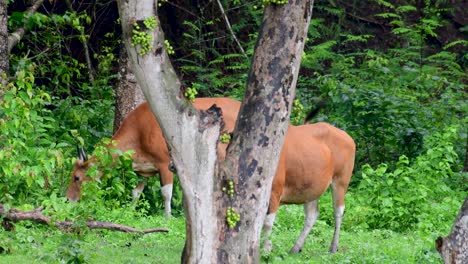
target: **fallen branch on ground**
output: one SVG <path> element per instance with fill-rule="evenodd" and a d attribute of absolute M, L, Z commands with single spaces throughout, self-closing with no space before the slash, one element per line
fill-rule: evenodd
<path fill-rule="evenodd" d="M 37 223 L 53 225 L 62 229 L 74 229 L 76 223 L 69 221 L 58 221 L 54 222 L 48 217 L 42 214 L 43 206 L 30 211 L 24 211 L 13 208 L 7 211 L 5 209 L 3 204 L 0 204 L 0 217 L 3 217 L 2 225 L 5 229 L 9 231 L 14 229 L 12 222 L 17 222 L 27 220 Z M 169 230 L 164 228 L 154 228 L 143 230 L 139 230 L 133 227 L 129 226 L 122 225 L 110 222 L 89 221 L 84 223 L 88 228 L 93 229 L 106 229 L 115 231 L 128 232 L 134 232 L 144 234 L 152 233 L 157 232 L 169 232 Z"/>

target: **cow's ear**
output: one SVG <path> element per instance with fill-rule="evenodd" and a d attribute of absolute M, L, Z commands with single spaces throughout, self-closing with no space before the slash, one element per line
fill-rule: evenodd
<path fill-rule="evenodd" d="M 82 146 L 77 146 L 78 158 L 81 162 L 87 161 L 88 160 L 87 155 Z"/>

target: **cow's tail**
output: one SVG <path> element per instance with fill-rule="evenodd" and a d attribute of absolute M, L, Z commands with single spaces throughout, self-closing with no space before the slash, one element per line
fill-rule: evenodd
<path fill-rule="evenodd" d="M 320 110 L 326 106 L 326 102 L 325 99 L 322 99 L 322 100 L 318 102 L 315 108 L 308 113 L 304 120 L 303 124 L 307 124 L 308 123 L 318 114 Z"/>

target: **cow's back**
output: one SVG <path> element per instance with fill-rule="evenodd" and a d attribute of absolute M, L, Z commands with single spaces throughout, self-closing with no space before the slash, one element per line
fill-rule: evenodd
<path fill-rule="evenodd" d="M 317 122 L 319 123 L 303 125 L 303 127 L 308 131 L 309 135 L 313 137 L 318 139 L 323 142 L 329 147 L 331 151 L 335 169 L 335 174 L 340 174 L 344 170 L 348 170 L 354 166 L 355 152 L 356 147 L 354 141 L 346 132 L 327 123 L 321 122 Z"/>
<path fill-rule="evenodd" d="M 160 126 L 150 108 L 148 103 L 144 102 L 128 114 L 122 123 L 119 129 L 113 137 L 117 142 L 117 147 L 123 151 L 132 149 L 136 151 L 134 158 L 142 162 L 163 163 L 169 163 L 170 159 L 169 152 Z M 227 98 L 197 98 L 193 104 L 197 109 L 206 110 L 215 104 L 222 109 L 225 126 L 225 130 L 232 132 L 234 129 L 241 103 L 233 99 Z M 222 158 L 224 158 L 225 145 L 220 148 Z M 152 157 L 152 160 L 147 160 L 143 157 Z"/>

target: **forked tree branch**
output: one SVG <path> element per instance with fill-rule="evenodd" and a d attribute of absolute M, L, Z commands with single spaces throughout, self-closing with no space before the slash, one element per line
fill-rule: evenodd
<path fill-rule="evenodd" d="M 2 226 L 7 230 L 13 230 L 14 226 L 11 222 L 16 222 L 28 220 L 37 223 L 44 224 L 53 225 L 62 229 L 74 229 L 77 223 L 70 221 L 53 221 L 48 217 L 42 214 L 43 206 L 30 211 L 24 211 L 12 208 L 7 211 L 4 207 L 4 205 L 0 203 L 0 217 L 3 217 L 3 221 Z M 84 223 L 88 228 L 93 229 L 105 229 L 114 231 L 127 232 L 132 232 L 144 234 L 152 233 L 157 232 L 169 232 L 169 230 L 164 228 L 154 228 L 143 230 L 139 230 L 133 227 L 129 226 L 122 225 L 110 222 L 90 221 Z"/>
<path fill-rule="evenodd" d="M 8 50 L 10 54 L 13 47 L 17 45 L 24 35 L 26 31 L 25 27 L 20 27 L 14 32 L 9 35 L 8 40 Z M 34 2 L 34 3 L 27 11 L 25 17 L 29 17 L 34 14 L 44 1 L 45 0 L 38 0 Z"/>

